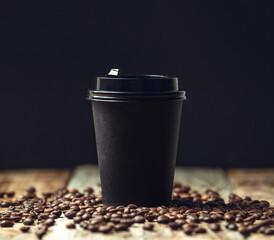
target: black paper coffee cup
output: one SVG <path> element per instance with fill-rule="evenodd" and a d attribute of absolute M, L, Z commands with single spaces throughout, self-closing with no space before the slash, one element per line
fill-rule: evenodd
<path fill-rule="evenodd" d="M 127 205 L 131 203 L 144 206 L 170 205 L 171 200 L 180 126 L 182 103 L 186 99 L 185 92 L 178 89 L 178 79 L 166 76 L 152 75 L 142 75 L 138 76 L 126 75 L 122 76 L 109 75 L 102 77 L 98 77 L 96 81 L 96 89 L 89 91 L 89 98 L 92 102 L 94 125 L 102 190 L 103 204 L 109 206 Z"/>

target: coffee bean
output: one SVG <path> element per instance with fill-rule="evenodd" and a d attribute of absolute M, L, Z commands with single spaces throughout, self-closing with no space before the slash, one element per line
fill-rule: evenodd
<path fill-rule="evenodd" d="M 224 215 L 224 219 L 227 221 L 234 221 L 234 219 L 235 219 L 233 215 L 228 213 L 225 213 Z"/>
<path fill-rule="evenodd" d="M 5 193 L 7 197 L 11 198 L 12 197 L 16 194 L 15 193 L 14 191 L 9 191 L 11 192 L 7 192 Z"/>
<path fill-rule="evenodd" d="M 30 227 L 26 226 L 22 226 L 20 229 L 21 231 L 25 233 L 29 231 Z"/>
<path fill-rule="evenodd" d="M 26 192 L 29 193 L 35 193 L 36 191 L 37 190 L 33 187 L 28 187 L 30 188 L 26 189 Z"/>
<path fill-rule="evenodd" d="M 254 216 L 251 216 L 246 218 L 242 221 L 247 222 L 254 222 L 256 220 Z"/>
<path fill-rule="evenodd" d="M 145 230 L 152 231 L 154 227 L 154 225 L 150 223 L 145 223 L 143 226 L 144 231 Z"/>
<path fill-rule="evenodd" d="M 115 230 L 118 231 L 123 231 L 128 230 L 128 227 L 130 227 L 126 224 L 120 223 L 122 224 L 116 224 L 115 226 Z"/>
<path fill-rule="evenodd" d="M 0 222 L 0 226 L 3 227 L 12 227 L 14 223 L 12 222 L 14 221 L 7 220 L 3 220 Z"/>
<path fill-rule="evenodd" d="M 109 233 L 112 229 L 112 227 L 105 225 L 101 225 L 100 227 L 99 225 L 98 231 L 104 233 Z"/>
<path fill-rule="evenodd" d="M 88 224 L 86 222 L 82 221 L 81 223 L 80 221 L 80 227 L 84 228 L 82 229 L 87 229 L 88 228 Z"/>
<path fill-rule="evenodd" d="M 1 202 L 1 205 L 0 206 L 3 208 L 7 208 L 13 204 L 9 201 L 4 201 L 6 202 Z"/>
<path fill-rule="evenodd" d="M 73 229 L 71 228 L 75 228 L 75 224 L 72 222 L 66 224 L 66 228 Z"/>
<path fill-rule="evenodd" d="M 142 216 L 138 216 L 134 217 L 134 219 L 135 223 L 144 223 L 145 222 L 145 218 Z"/>
<path fill-rule="evenodd" d="M 32 218 L 28 217 L 24 219 L 23 224 L 26 225 L 31 225 L 35 222 L 34 221 Z"/>
<path fill-rule="evenodd" d="M 76 212 L 72 210 L 68 210 L 65 214 L 65 216 L 69 219 L 71 219 L 76 216 Z"/>
<path fill-rule="evenodd" d="M 120 219 L 120 223 L 125 223 L 123 224 L 131 225 L 135 223 L 136 222 L 132 219 Z M 112 222 L 113 222 L 113 221 L 112 220 Z"/>
<path fill-rule="evenodd" d="M 82 215 L 82 219 L 85 220 L 87 220 L 91 218 L 91 215 L 86 213 L 87 214 Z"/>
<path fill-rule="evenodd" d="M 232 223 L 230 223 L 225 227 L 228 228 L 230 230 L 237 230 L 237 228 L 238 228 L 236 224 Z"/>
<path fill-rule="evenodd" d="M 267 227 L 264 231 L 265 234 L 268 235 L 274 235 L 274 229 L 268 228 Z"/>
<path fill-rule="evenodd" d="M 212 223 L 207 226 L 211 229 L 211 230 L 216 232 L 222 230 L 220 228 L 220 224 L 218 223 Z"/>
<path fill-rule="evenodd" d="M 169 223 L 169 218 L 167 216 L 163 215 L 157 217 L 157 222 L 162 224 L 166 224 Z"/>
<path fill-rule="evenodd" d="M 177 222 L 171 222 L 170 224 L 169 222 L 169 227 L 174 230 L 181 228 L 182 225 Z"/>
<path fill-rule="evenodd" d="M 46 230 L 44 229 L 40 229 L 36 231 L 35 234 L 40 240 L 46 233 Z"/>
<path fill-rule="evenodd" d="M 21 220 L 21 216 L 15 215 L 11 215 L 10 217 L 10 221 L 11 220 L 15 222 L 19 222 Z"/>
<path fill-rule="evenodd" d="M 54 225 L 55 221 L 54 219 L 48 219 L 44 221 L 43 224 L 43 225 L 52 226 Z"/>
<path fill-rule="evenodd" d="M 206 229 L 201 227 L 198 227 L 194 229 L 194 232 L 197 233 L 206 233 Z"/>
<path fill-rule="evenodd" d="M 92 194 L 94 191 L 95 190 L 91 187 L 88 187 L 84 189 L 84 193 L 85 192 L 89 194 Z"/>
<path fill-rule="evenodd" d="M 247 228 L 243 226 L 239 226 L 238 229 L 238 231 L 242 234 L 246 236 L 250 234 L 250 232 Z"/>

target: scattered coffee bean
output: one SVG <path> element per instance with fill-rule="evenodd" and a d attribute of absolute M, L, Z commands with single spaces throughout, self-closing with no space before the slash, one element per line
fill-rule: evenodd
<path fill-rule="evenodd" d="M 211 230 L 216 232 L 222 230 L 220 228 L 220 224 L 218 223 L 212 223 L 207 226 L 211 229 Z"/>
<path fill-rule="evenodd" d="M 15 194 L 15 192 L 13 191 L 9 191 L 11 192 L 6 192 L 6 196 L 9 198 L 13 197 Z"/>
<path fill-rule="evenodd" d="M 28 187 L 30 188 L 26 189 L 26 192 L 29 193 L 35 193 L 36 191 L 37 190 L 33 187 Z"/>
<path fill-rule="evenodd" d="M 134 216 L 134 221 L 137 223 L 144 223 L 145 222 L 145 218 L 142 216 L 136 216 L 135 218 Z"/>
<path fill-rule="evenodd" d="M 72 210 L 68 210 L 65 214 L 65 216 L 69 219 L 71 219 L 76 216 L 76 212 Z"/>
<path fill-rule="evenodd" d="M 213 190 L 207 190 L 204 195 L 181 184 L 175 183 L 173 194 L 173 199 L 170 206 L 147 207 L 130 204 L 126 206 L 110 206 L 106 207 L 102 205 L 102 195 L 95 195 L 92 188 L 86 188 L 82 194 L 76 188 L 69 191 L 66 189 L 60 189 L 55 192 L 49 193 L 44 193 L 42 198 L 37 197 L 35 188 L 31 188 L 27 189 L 27 194 L 12 199 L 0 201 L 0 207 L 5 208 L 4 212 L 0 213 L 0 227 L 11 227 L 16 222 L 22 221 L 24 225 L 32 225 L 35 221 L 38 225 L 38 229 L 35 234 L 39 238 L 46 234 L 48 228 L 54 225 L 55 219 L 60 217 L 63 213 L 66 218 L 74 220 L 66 225 L 67 228 L 75 228 L 76 224 L 79 224 L 81 228 L 94 232 L 108 233 L 114 231 L 126 231 L 134 223 L 142 224 L 143 230 L 153 230 L 154 224 L 148 222 L 154 222 L 169 225 L 170 229 L 174 230 L 181 229 L 188 235 L 205 233 L 206 229 L 202 227 L 199 223 L 204 222 L 208 223 L 209 229 L 216 232 L 221 230 L 219 222 L 224 221 L 225 227 L 230 230 L 238 230 L 241 234 L 246 235 L 257 232 L 264 234 L 273 234 L 274 210 L 267 201 L 263 200 L 262 201 L 254 200 L 248 197 L 242 198 L 235 194 L 229 195 L 229 203 L 225 204 L 224 200 L 220 197 L 219 193 Z M 0 192 L 0 198 L 7 197 L 14 197 L 15 193 Z M 24 231 L 30 227 L 22 227 L 21 231 Z"/>
<path fill-rule="evenodd" d="M 75 224 L 72 222 L 66 224 L 66 228 L 73 229 L 71 228 L 75 228 Z"/>
<path fill-rule="evenodd" d="M 166 224 L 169 223 L 169 218 L 167 216 L 163 215 L 162 215 L 158 217 L 157 218 L 157 222 L 162 224 Z"/>
<path fill-rule="evenodd" d="M 194 229 L 194 232 L 197 233 L 206 233 L 206 229 L 201 227 L 198 227 Z"/>
<path fill-rule="evenodd" d="M 112 229 L 112 227 L 105 225 L 101 225 L 100 227 L 99 225 L 98 231 L 104 233 L 109 233 Z"/>
<path fill-rule="evenodd" d="M 264 231 L 265 234 L 270 235 L 274 235 L 274 229 L 268 228 L 267 227 Z"/>
<path fill-rule="evenodd" d="M 21 231 L 25 233 L 29 231 L 30 227 L 26 226 L 22 226 L 20 229 Z"/>
<path fill-rule="evenodd" d="M 26 225 L 31 225 L 35 222 L 34 221 L 32 218 L 28 217 L 24 219 L 23 224 Z"/>
<path fill-rule="evenodd" d="M 126 224 L 120 223 L 115 225 L 115 230 L 118 231 L 123 231 L 128 230 L 128 227 L 130 227 Z"/>
<path fill-rule="evenodd" d="M 181 228 L 182 225 L 177 222 L 171 222 L 170 224 L 169 222 L 169 227 L 174 230 Z"/>
<path fill-rule="evenodd" d="M 154 227 L 154 225 L 150 223 L 145 223 L 143 226 L 144 231 L 145 230 L 152 231 Z"/>
<path fill-rule="evenodd" d="M 7 220 L 3 220 L 0 222 L 0 226 L 3 227 L 12 227 L 14 223 L 12 222 L 14 221 Z"/>
<path fill-rule="evenodd" d="M 44 235 L 45 235 L 47 230 L 43 229 L 40 229 L 36 231 L 35 234 L 40 240 Z"/>

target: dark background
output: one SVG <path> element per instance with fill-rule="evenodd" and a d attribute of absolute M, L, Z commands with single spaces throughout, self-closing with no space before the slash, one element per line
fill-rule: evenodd
<path fill-rule="evenodd" d="M 188 101 L 184 103 L 177 164 L 183 165 L 238 167 L 274 167 L 273 95 L 273 4 L 269 1 L 206 1 L 202 0 L 152 1 L 65 1 L 0 1 L 0 39 L 1 119 L 0 168 L 43 167 L 72 167 L 78 164 L 96 162 L 96 154 L 90 101 L 85 100 L 87 89 L 93 88 L 95 76 L 105 74 L 113 67 L 120 68 L 123 73 L 143 73 L 166 74 L 179 77 L 182 81 L 181 86 L 187 93 Z"/>

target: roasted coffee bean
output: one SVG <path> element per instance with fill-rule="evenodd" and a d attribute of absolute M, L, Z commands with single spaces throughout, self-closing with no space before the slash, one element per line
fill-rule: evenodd
<path fill-rule="evenodd" d="M 135 223 L 136 222 L 132 219 L 120 219 L 120 223 L 125 223 L 123 224 L 131 225 Z M 113 221 L 112 220 L 112 222 L 113 222 Z"/>
<path fill-rule="evenodd" d="M 72 222 L 66 224 L 66 228 L 73 229 L 71 228 L 75 228 L 75 224 Z"/>
<path fill-rule="evenodd" d="M 87 226 L 87 230 L 89 230 L 93 232 L 97 232 L 98 231 L 99 225 L 97 224 L 90 224 Z"/>
<path fill-rule="evenodd" d="M 181 228 L 182 225 L 177 222 L 171 222 L 170 224 L 169 222 L 169 227 L 174 230 Z"/>
<path fill-rule="evenodd" d="M 122 224 L 116 224 L 115 226 L 115 230 L 118 231 L 123 231 L 128 230 L 128 227 L 130 227 L 126 224 L 120 223 Z"/>
<path fill-rule="evenodd" d="M 101 225 L 100 227 L 99 225 L 98 231 L 104 233 L 109 233 L 112 229 L 112 227 L 107 225 Z"/>
<path fill-rule="evenodd" d="M 145 230 L 152 231 L 154 227 L 154 225 L 150 223 L 145 223 L 143 226 L 144 231 Z"/>
<path fill-rule="evenodd" d="M 54 219 L 48 219 L 44 221 L 43 224 L 43 225 L 52 226 L 54 225 L 55 221 Z"/>
<path fill-rule="evenodd" d="M 45 235 L 47 230 L 43 229 L 40 229 L 36 231 L 35 234 L 40 240 L 44 235 Z"/>
<path fill-rule="evenodd" d="M 227 221 L 234 221 L 235 217 L 231 214 L 227 213 L 224 214 L 224 219 Z"/>
<path fill-rule="evenodd" d="M 5 193 L 7 197 L 11 198 L 12 197 L 16 194 L 15 193 L 14 191 L 9 191 L 11 192 L 7 192 Z"/>
<path fill-rule="evenodd" d="M 266 228 L 263 233 L 267 235 L 274 235 L 274 229 L 268 228 Z"/>
<path fill-rule="evenodd" d="M 142 216 L 138 216 L 134 217 L 134 219 L 135 223 L 144 223 L 145 222 L 145 218 Z"/>
<path fill-rule="evenodd" d="M 72 210 L 68 210 L 65 214 L 65 216 L 69 219 L 71 219 L 76 216 L 76 212 Z"/>
<path fill-rule="evenodd" d="M 169 223 L 169 219 L 170 220 L 167 216 L 163 215 L 157 217 L 157 222 L 162 224 L 166 224 Z"/>
<path fill-rule="evenodd" d="M 157 216 L 156 214 L 148 214 L 146 216 L 145 214 L 146 221 L 147 219 L 150 223 L 151 222 L 158 217 Z"/>
<path fill-rule="evenodd" d="M 12 222 L 14 221 L 8 220 L 3 220 L 0 222 L 0 226 L 3 227 L 12 227 L 14 223 Z"/>
<path fill-rule="evenodd" d="M 183 225 L 183 230 L 185 234 L 190 235 L 191 235 L 193 231 L 193 227 L 190 226 L 186 224 L 187 225 Z"/>
<path fill-rule="evenodd" d="M 241 234 L 246 235 L 246 236 L 250 234 L 249 230 L 247 228 L 243 226 L 240 226 L 239 225 L 238 230 Z"/>
<path fill-rule="evenodd" d="M 229 223 L 226 227 L 227 228 L 230 230 L 237 230 L 237 225 L 233 223 Z"/>
<path fill-rule="evenodd" d="M 33 187 L 28 187 L 30 188 L 26 189 L 26 192 L 29 193 L 35 193 L 36 191 L 37 190 Z"/>
<path fill-rule="evenodd" d="M 87 220 L 91 218 L 91 215 L 86 213 L 87 214 L 82 215 L 82 220 Z"/>
<path fill-rule="evenodd" d="M 10 221 L 11 220 L 15 222 L 19 222 L 21 220 L 21 216 L 15 215 L 11 215 L 10 217 Z"/>
<path fill-rule="evenodd" d="M 81 222 L 82 220 L 83 219 L 79 216 L 77 216 L 73 218 L 74 223 L 76 224 Z"/>
<path fill-rule="evenodd" d="M 30 227 L 26 226 L 22 226 L 20 229 L 21 231 L 25 233 L 29 231 Z"/>
<path fill-rule="evenodd" d="M 242 221 L 247 222 L 254 222 L 256 220 L 254 216 L 251 216 L 246 218 Z"/>
<path fill-rule="evenodd" d="M 218 223 L 212 223 L 207 226 L 211 229 L 211 230 L 216 232 L 222 230 L 220 228 L 220 224 Z"/>
<path fill-rule="evenodd" d="M 206 229 L 201 227 L 198 227 L 194 229 L 194 232 L 197 233 L 206 233 Z"/>
<path fill-rule="evenodd" d="M 32 218 L 28 217 L 24 219 L 23 224 L 26 225 L 31 225 L 35 222 L 34 221 Z"/>
<path fill-rule="evenodd" d="M 87 229 L 88 228 L 88 224 L 86 222 L 82 221 L 81 223 L 80 221 L 80 227 L 84 228 L 82 229 Z"/>
<path fill-rule="evenodd" d="M 8 201 L 4 201 L 6 202 L 1 202 L 1 205 L 0 206 L 3 208 L 7 208 L 12 205 L 12 202 Z"/>
<path fill-rule="evenodd" d="M 91 187 L 88 187 L 84 189 L 84 193 L 85 192 L 89 194 L 92 194 L 94 191 L 95 190 Z"/>

